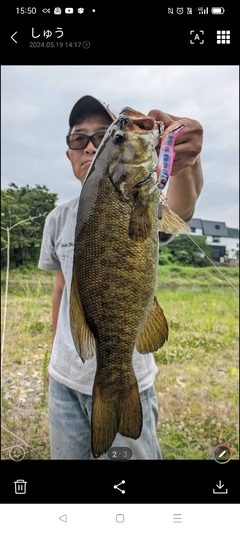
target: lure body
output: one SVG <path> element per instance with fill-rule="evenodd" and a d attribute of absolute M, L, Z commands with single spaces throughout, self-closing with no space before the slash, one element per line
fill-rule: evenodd
<path fill-rule="evenodd" d="M 174 146 L 175 140 L 180 133 L 181 133 L 185 126 L 184 125 L 180 125 L 173 130 L 169 133 L 163 135 L 160 149 L 158 167 L 157 165 L 158 182 L 158 186 L 161 191 L 167 183 L 172 171 L 172 167 L 175 155 L 173 148 Z"/>

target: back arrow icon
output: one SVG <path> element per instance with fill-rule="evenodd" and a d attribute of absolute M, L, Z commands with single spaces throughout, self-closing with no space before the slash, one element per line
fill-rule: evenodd
<path fill-rule="evenodd" d="M 61 516 L 60 515 L 59 520 L 60 520 L 64 522 L 67 522 L 67 515 L 65 514 Z"/>
<path fill-rule="evenodd" d="M 16 32 L 12 34 L 11 38 L 17 45 L 17 42 L 14 38 L 14 37 L 17 33 L 17 30 Z"/>

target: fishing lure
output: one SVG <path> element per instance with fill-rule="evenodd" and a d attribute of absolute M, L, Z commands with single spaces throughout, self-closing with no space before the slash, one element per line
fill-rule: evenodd
<path fill-rule="evenodd" d="M 180 125 L 170 132 L 164 135 L 163 135 L 161 144 L 160 148 L 159 159 L 157 168 L 158 180 L 158 186 L 161 191 L 164 188 L 168 181 L 169 177 L 171 173 L 173 163 L 175 155 L 173 148 L 174 146 L 175 140 L 184 128 L 184 125 Z"/>

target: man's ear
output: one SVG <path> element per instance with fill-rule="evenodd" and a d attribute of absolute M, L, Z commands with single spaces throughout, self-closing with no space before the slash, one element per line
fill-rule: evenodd
<path fill-rule="evenodd" d="M 67 150 L 66 153 L 67 158 L 70 160 L 71 160 L 70 157 L 69 150 Z"/>

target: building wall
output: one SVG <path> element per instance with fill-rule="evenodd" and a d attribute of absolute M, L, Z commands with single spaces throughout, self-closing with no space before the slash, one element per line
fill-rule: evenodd
<path fill-rule="evenodd" d="M 191 229 L 191 234 L 194 235 L 203 235 L 203 232 L 201 228 L 196 228 L 194 232 L 192 231 L 192 227 Z"/>
<path fill-rule="evenodd" d="M 219 237 L 220 242 L 214 242 L 214 238 L 211 236 L 207 236 L 206 241 L 206 243 L 211 245 L 212 246 L 223 246 L 226 248 L 226 252 L 229 256 L 230 257 L 235 257 L 235 252 L 239 250 L 239 240 L 234 238 L 226 237 Z"/>

